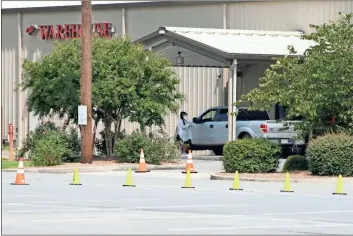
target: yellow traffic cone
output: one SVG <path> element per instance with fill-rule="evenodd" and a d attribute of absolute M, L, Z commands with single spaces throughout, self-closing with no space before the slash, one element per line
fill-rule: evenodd
<path fill-rule="evenodd" d="M 191 177 L 190 169 L 188 169 L 186 175 L 185 183 L 183 187 L 181 188 L 196 188 L 192 186 L 192 182 Z"/>
<path fill-rule="evenodd" d="M 133 184 L 132 175 L 132 171 L 130 167 L 128 170 L 128 171 L 125 183 L 123 186 L 124 187 L 135 187 L 137 186 Z"/>
<path fill-rule="evenodd" d="M 287 171 L 285 178 L 284 189 L 280 191 L 283 192 L 295 192 L 291 190 L 290 181 L 290 177 L 288 172 Z"/>
<path fill-rule="evenodd" d="M 334 195 L 347 195 L 347 193 L 344 193 L 343 179 L 341 173 L 338 177 L 337 181 L 336 192 L 332 193 Z"/>
<path fill-rule="evenodd" d="M 72 185 L 82 185 L 80 182 L 80 178 L 78 173 L 78 169 L 76 167 L 74 170 L 73 178 L 73 182 L 69 184 Z"/>
<path fill-rule="evenodd" d="M 238 171 L 236 171 L 234 177 L 232 188 L 229 188 L 229 190 L 236 190 L 240 191 L 244 189 L 240 188 L 240 184 Z"/>

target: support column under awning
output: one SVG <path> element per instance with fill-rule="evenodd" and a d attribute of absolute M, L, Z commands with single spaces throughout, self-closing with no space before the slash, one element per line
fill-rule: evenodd
<path fill-rule="evenodd" d="M 228 86 L 228 137 L 228 141 L 232 141 L 236 140 L 236 117 L 235 113 L 237 112 L 237 108 L 235 104 L 237 97 L 237 71 L 238 63 L 237 59 L 234 59 L 230 68 L 230 75 Z"/>

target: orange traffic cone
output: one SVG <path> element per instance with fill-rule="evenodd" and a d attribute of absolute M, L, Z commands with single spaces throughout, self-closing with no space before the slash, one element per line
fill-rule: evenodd
<path fill-rule="evenodd" d="M 185 171 L 182 171 L 183 174 L 186 174 L 189 169 L 190 173 L 197 173 L 199 172 L 195 171 L 192 158 L 192 153 L 190 149 L 189 151 L 187 161 Z"/>
<path fill-rule="evenodd" d="M 15 178 L 15 183 L 9 183 L 12 185 L 28 185 L 30 184 L 26 184 L 25 181 L 24 171 L 23 158 L 20 158 L 17 172 L 16 179 Z"/>
<path fill-rule="evenodd" d="M 144 158 L 144 153 L 143 149 L 141 149 L 140 156 L 139 165 L 139 169 L 136 171 L 134 172 L 139 173 L 143 173 L 150 172 L 150 170 L 147 170 L 147 166 Z"/>

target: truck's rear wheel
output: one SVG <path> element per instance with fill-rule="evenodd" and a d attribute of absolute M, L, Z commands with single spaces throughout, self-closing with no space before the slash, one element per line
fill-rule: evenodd
<path fill-rule="evenodd" d="M 239 135 L 239 139 L 250 138 L 252 138 L 250 134 L 246 133 L 242 133 Z"/>

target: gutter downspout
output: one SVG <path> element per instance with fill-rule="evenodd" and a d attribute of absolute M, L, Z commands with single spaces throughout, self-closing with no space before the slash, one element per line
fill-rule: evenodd
<path fill-rule="evenodd" d="M 237 112 L 237 108 L 235 104 L 235 103 L 237 99 L 237 68 L 238 64 L 237 59 L 234 59 L 230 68 L 230 71 L 231 77 L 229 77 L 228 88 L 228 141 L 235 141 L 237 137 L 236 133 L 237 135 L 236 128 L 237 130 L 236 121 L 236 117 L 235 113 Z"/>
<path fill-rule="evenodd" d="M 223 95 L 223 99 L 222 104 L 223 105 L 227 104 L 226 98 L 227 100 L 227 93 L 226 95 L 225 91 L 227 87 L 227 77 L 229 81 L 229 69 L 227 68 L 223 68 L 222 70 L 223 74 L 222 72 Z M 223 29 L 227 29 L 227 17 L 228 19 L 227 12 L 227 4 L 222 4 L 223 10 L 222 18 L 223 20 Z"/>
<path fill-rule="evenodd" d="M 19 149 L 21 146 L 22 141 L 27 134 L 26 130 L 25 120 L 25 103 L 24 98 L 25 100 L 24 92 L 18 91 L 17 90 L 18 96 L 17 94 L 18 100 L 18 105 L 17 109 L 18 115 L 18 131 L 16 139 L 16 145 Z M 22 24 L 22 13 L 18 13 L 17 15 L 17 19 L 18 41 L 18 79 L 17 84 L 22 83 L 23 79 L 23 55 Z"/>
<path fill-rule="evenodd" d="M 125 8 L 122 8 L 122 36 L 125 36 L 126 34 L 126 15 Z"/>
<path fill-rule="evenodd" d="M 223 19 L 223 29 L 227 29 L 228 28 L 227 25 L 227 17 L 228 19 L 227 12 L 227 4 L 223 4 L 223 15 L 222 13 Z"/>

